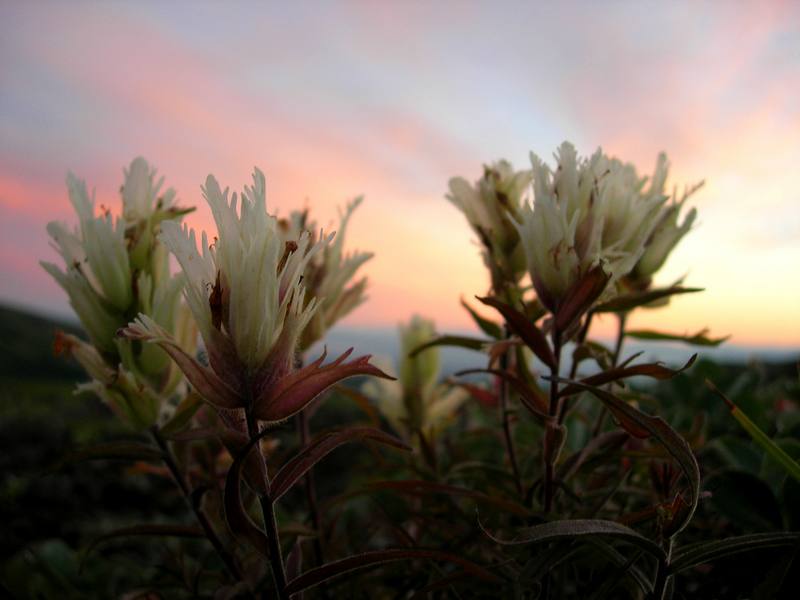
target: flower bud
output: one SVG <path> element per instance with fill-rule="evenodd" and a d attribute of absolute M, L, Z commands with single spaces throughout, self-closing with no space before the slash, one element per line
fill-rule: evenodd
<path fill-rule="evenodd" d="M 377 399 L 379 409 L 398 432 L 405 432 L 410 439 L 417 431 L 429 435 L 441 429 L 469 395 L 463 390 L 438 384 L 441 364 L 438 347 L 431 347 L 410 357 L 413 351 L 435 338 L 436 334 L 433 322 L 415 315 L 408 324 L 399 326 L 400 340 L 399 379 L 395 381 L 377 380 L 367 382 L 364 389 L 368 395 Z"/>
<path fill-rule="evenodd" d="M 322 339 L 334 325 L 366 300 L 366 278 L 354 279 L 361 266 L 373 257 L 373 253 L 356 251 L 345 253 L 344 249 L 347 225 L 353 213 L 363 200 L 360 196 L 348 204 L 344 211 L 339 211 L 339 226 L 333 238 L 333 242 L 324 246 L 321 251 L 312 255 L 305 266 L 303 278 L 306 291 L 306 302 L 317 301 L 317 308 L 304 330 L 299 343 L 300 350 L 306 350 Z M 304 232 L 312 237 L 308 249 L 315 248 L 315 237 L 318 230 L 316 223 L 309 220 L 307 211 L 293 211 L 288 219 L 280 221 L 280 229 L 285 244 L 297 244 Z"/>
<path fill-rule="evenodd" d="M 450 193 L 447 197 L 454 205 L 462 211 L 481 242 L 483 261 L 492 274 L 493 287 L 498 288 L 508 283 L 515 283 L 523 276 L 525 269 L 524 257 L 519 244 L 519 236 L 513 221 L 519 219 L 523 199 L 531 180 L 532 175 L 530 171 L 515 171 L 509 162 L 502 160 L 484 168 L 483 177 L 471 186 L 463 177 L 452 178 L 449 183 Z"/>
<path fill-rule="evenodd" d="M 671 252 L 677 244 L 690 229 L 696 218 L 697 211 L 694 207 L 685 215 L 682 222 L 678 223 L 681 210 L 688 197 L 698 189 L 703 184 L 699 184 L 685 191 L 680 200 L 675 200 L 661 209 L 656 225 L 647 243 L 643 254 L 637 263 L 632 273 L 632 279 L 648 284 L 652 277 L 663 265 Z"/>
<path fill-rule="evenodd" d="M 653 232 L 666 197 L 662 192 L 667 169 L 666 157 L 661 154 L 648 186 L 648 178 L 639 176 L 633 166 L 607 156 L 599 150 L 589 158 L 580 159 L 572 145 L 565 141 L 556 154 L 557 167 L 552 170 L 533 154 L 533 205 L 526 204 L 522 209 L 518 227 L 533 285 L 540 299 L 549 310 L 556 312 L 569 291 L 573 289 L 599 265 L 609 277 L 600 298 L 607 299 L 615 293 L 617 282 L 631 271 L 640 259 Z"/>

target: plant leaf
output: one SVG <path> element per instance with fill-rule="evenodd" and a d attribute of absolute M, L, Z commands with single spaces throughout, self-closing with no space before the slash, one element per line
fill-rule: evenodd
<path fill-rule="evenodd" d="M 266 429 L 252 439 L 248 443 L 235 458 L 227 474 L 226 479 L 223 499 L 225 518 L 231 531 L 234 535 L 247 540 L 262 556 L 269 556 L 269 545 L 265 532 L 250 519 L 243 505 L 240 486 L 242 471 L 245 459 L 257 443 L 270 430 Z"/>
<path fill-rule="evenodd" d="M 273 501 L 277 501 L 281 497 L 316 464 L 336 448 L 346 443 L 354 442 L 371 441 L 409 451 L 412 450 L 409 446 L 397 438 L 377 429 L 370 427 L 356 427 L 325 433 L 313 440 L 282 466 L 272 481 L 270 494 Z"/>
<path fill-rule="evenodd" d="M 686 288 L 679 286 L 672 286 L 668 288 L 663 288 L 653 289 L 641 292 L 633 292 L 621 295 L 609 301 L 594 307 L 593 312 L 597 313 L 608 312 L 626 312 L 659 299 L 679 294 L 700 292 L 704 290 L 703 288 Z"/>
<path fill-rule="evenodd" d="M 500 578 L 475 563 L 455 555 L 437 550 L 417 549 L 388 549 L 367 552 L 334 561 L 308 571 L 289 582 L 286 588 L 286 594 L 290 596 L 350 572 L 361 569 L 369 568 L 397 561 L 423 559 L 434 561 L 444 561 L 458 565 L 471 575 L 487 581 L 500 581 Z"/>
<path fill-rule="evenodd" d="M 722 558 L 740 553 L 779 547 L 794 546 L 800 544 L 800 532 L 771 532 L 745 535 L 727 539 L 708 542 L 701 542 L 681 548 L 675 550 L 669 567 L 670 573 L 675 573 Z"/>
<path fill-rule="evenodd" d="M 541 420 L 547 420 L 547 401 L 541 393 L 536 389 L 528 385 L 517 376 L 509 372 L 496 369 L 467 369 L 456 373 L 457 376 L 478 373 L 488 373 L 502 378 L 509 382 L 512 386 L 519 394 L 522 402 L 534 416 Z"/>
<path fill-rule="evenodd" d="M 522 530 L 512 540 L 503 540 L 496 537 L 485 529 L 479 520 L 479 525 L 485 534 L 496 543 L 503 545 L 519 545 L 554 541 L 566 539 L 575 540 L 584 537 L 610 537 L 624 540 L 644 550 L 659 559 L 666 559 L 666 554 L 659 545 L 630 528 L 613 521 L 597 519 L 576 519 L 549 522 Z"/>
<path fill-rule="evenodd" d="M 711 381 L 707 379 L 706 384 L 710 390 L 720 397 L 730 409 L 732 415 L 752 438 L 759 445 L 780 465 L 785 469 L 788 474 L 798 481 L 800 481 L 800 463 L 793 459 L 781 448 L 776 444 L 736 405 L 725 396 Z"/>
<path fill-rule="evenodd" d="M 99 536 L 95 538 L 90 542 L 85 551 L 85 555 L 91 553 L 96 546 L 106 541 L 117 538 L 124 537 L 142 536 L 165 537 L 192 538 L 200 538 L 205 537 L 203 530 L 199 527 L 192 525 L 168 524 L 143 524 L 120 528 Z"/>
<path fill-rule="evenodd" d="M 161 451 L 157 448 L 146 443 L 125 441 L 99 444 L 73 451 L 53 467 L 56 470 L 70 464 L 92 460 L 110 460 L 155 461 L 163 458 Z"/>
<path fill-rule="evenodd" d="M 487 335 L 498 340 L 504 338 L 502 327 L 496 323 L 480 315 L 461 297 L 460 301 L 462 305 L 468 312 L 480 329 Z"/>
<path fill-rule="evenodd" d="M 606 274 L 602 264 L 593 268 L 589 271 L 567 291 L 555 314 L 555 328 L 560 331 L 565 331 L 588 310 L 604 291 L 610 278 L 610 274 Z"/>
<path fill-rule="evenodd" d="M 180 403 L 177 407 L 174 414 L 160 430 L 160 434 L 167 439 L 184 429 L 198 410 L 202 407 L 203 403 L 202 397 L 198 394 L 194 393 L 189 393 Z"/>
<path fill-rule="evenodd" d="M 660 380 L 669 379 L 688 369 L 693 365 L 697 358 L 697 354 L 693 354 L 684 366 L 676 370 L 667 367 L 659 363 L 649 363 L 625 367 L 619 367 L 594 375 L 585 378 L 580 381 L 585 385 L 598 386 L 625 378 L 636 376 L 645 376 Z M 577 386 L 569 385 L 560 392 L 560 396 L 568 396 L 580 392 L 581 388 Z"/>
<path fill-rule="evenodd" d="M 499 399 L 496 393 L 490 390 L 471 383 L 463 382 L 453 382 L 454 385 L 463 389 L 466 391 L 485 408 L 496 408 L 499 404 Z"/>
<path fill-rule="evenodd" d="M 688 504 L 689 509 L 684 514 L 680 515 L 680 521 L 672 525 L 671 537 L 680 532 L 690 521 L 695 511 L 699 500 L 700 482 L 700 476 L 698 463 L 688 443 L 668 424 L 660 417 L 648 415 L 631 406 L 604 389 L 582 383 L 560 378 L 552 378 L 579 386 L 595 395 L 614 416 L 622 427 L 632 435 L 641 438 L 655 437 L 679 465 L 689 485 L 690 498 Z"/>
<path fill-rule="evenodd" d="M 708 329 L 704 329 L 692 335 L 684 335 L 659 332 L 652 330 L 629 330 L 624 333 L 626 337 L 643 340 L 670 341 L 678 341 L 687 343 L 693 345 L 715 347 L 728 340 L 731 336 L 727 336 L 720 338 L 711 338 L 707 336 Z"/>
<path fill-rule="evenodd" d="M 415 348 L 409 353 L 409 357 L 413 358 L 421 352 L 429 348 L 436 346 L 454 346 L 477 351 L 481 351 L 486 344 L 492 343 L 492 341 L 466 336 L 450 335 L 444 334 Z"/>
<path fill-rule="evenodd" d="M 510 330 L 521 338 L 524 342 L 544 364 L 553 369 L 556 363 L 554 355 L 545 335 L 541 331 L 527 316 L 510 305 L 492 297 L 476 297 L 479 301 L 498 310 L 505 320 Z"/>
<path fill-rule="evenodd" d="M 268 422 L 281 421 L 297 413 L 330 387 L 343 380 L 355 376 L 368 375 L 388 379 L 394 379 L 369 362 L 370 356 L 368 355 L 345 361 L 353 350 L 350 348 L 336 359 L 327 364 L 322 364 L 326 353 L 312 363 L 280 379 L 277 383 L 258 393 L 254 402 L 253 414 L 256 419 Z"/>
<path fill-rule="evenodd" d="M 439 494 L 443 495 L 470 498 L 482 503 L 494 506 L 504 511 L 520 516 L 530 516 L 530 510 L 526 507 L 511 501 L 495 496 L 491 496 L 485 493 L 465 488 L 436 482 L 421 480 L 404 480 L 400 481 L 381 481 L 369 483 L 370 488 L 392 490 L 407 494 L 419 496 Z"/>

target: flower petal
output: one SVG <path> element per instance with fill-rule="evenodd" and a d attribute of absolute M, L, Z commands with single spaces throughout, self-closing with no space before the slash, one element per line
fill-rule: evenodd
<path fill-rule="evenodd" d="M 230 410 L 245 407 L 243 399 L 211 370 L 203 366 L 182 349 L 170 334 L 145 315 L 140 314 L 138 320 L 119 330 L 118 335 L 124 337 L 158 344 L 173 359 L 192 385 L 206 400 L 217 408 Z"/>

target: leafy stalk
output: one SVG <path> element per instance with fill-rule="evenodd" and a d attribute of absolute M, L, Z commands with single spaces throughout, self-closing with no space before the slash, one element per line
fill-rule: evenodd
<path fill-rule="evenodd" d="M 214 530 L 213 527 L 196 500 L 193 499 L 193 495 L 187 483 L 178 466 L 174 456 L 168 444 L 161 434 L 157 426 L 152 426 L 151 434 L 162 453 L 164 462 L 186 501 L 194 513 L 206 536 L 223 562 L 227 571 L 236 582 L 242 578 L 239 570 L 232 556 L 224 546 Z"/>
<path fill-rule="evenodd" d="M 289 596 L 286 591 L 286 572 L 280 544 L 279 534 L 273 501 L 271 497 L 259 495 L 259 501 L 265 526 L 270 564 L 279 598 L 283 600 L 289 600 Z M 258 425 L 249 408 L 246 413 L 248 433 L 251 443 L 258 437 Z M 264 474 L 266 488 L 269 489 L 269 478 L 265 463 Z M 264 461 L 260 448 L 256 448 L 260 460 Z"/>

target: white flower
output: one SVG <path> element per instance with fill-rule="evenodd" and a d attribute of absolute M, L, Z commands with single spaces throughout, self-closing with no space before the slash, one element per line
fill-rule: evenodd
<path fill-rule="evenodd" d="M 47 225 L 52 245 L 63 258 L 64 268 L 48 262 L 41 263 L 67 293 L 71 304 L 88 334 L 93 346 L 65 337 L 67 345 L 92 378 L 82 389 L 93 389 L 107 399 L 113 398 L 131 405 L 124 412 L 142 427 L 147 417 L 158 414 L 158 400 L 167 398 L 176 388 L 180 380 L 176 375 L 177 370 L 162 349 L 152 346 L 135 345 L 116 336 L 117 330 L 127 324 L 130 312 L 150 315 L 164 328 L 176 333 L 183 277 L 169 277 L 168 255 L 154 235 L 160 221 L 187 212 L 170 206 L 174 193 L 170 190 L 160 200 L 154 200 L 161 183 L 153 184 L 154 173 L 143 159 L 135 159 L 128 170 L 123 188 L 123 216 L 114 220 L 107 210 L 95 216 L 95 199 L 87 193 L 86 184 L 71 174 L 67 178 L 69 197 L 79 219 L 79 227 L 71 228 L 64 223 L 52 222 Z M 194 352 L 196 335 L 186 328 L 181 337 L 182 348 Z M 133 406 L 138 396 L 142 406 Z"/>
<path fill-rule="evenodd" d="M 220 336 L 229 339 L 239 361 L 251 375 L 262 367 L 267 357 L 281 339 L 281 354 L 286 360 L 292 356 L 300 334 L 317 308 L 317 301 L 304 302 L 305 288 L 301 282 L 304 268 L 310 259 L 331 241 L 329 236 L 310 246 L 308 233 L 301 234 L 295 249 L 287 248 L 278 230 L 278 220 L 266 212 L 264 175 L 256 168 L 253 177 L 254 185 L 243 190 L 239 210 L 237 194 L 222 192 L 214 176 L 209 176 L 203 191 L 217 225 L 219 236 L 211 246 L 204 232 L 201 237 L 201 250 L 198 251 L 195 231 L 171 222 L 163 223 L 161 239 L 178 260 L 186 279 L 185 296 L 209 352 L 220 350 Z"/>
<path fill-rule="evenodd" d="M 131 223 L 141 220 L 147 220 L 157 211 L 167 211 L 171 209 L 176 194 L 172 188 L 167 189 L 161 197 L 157 197 L 164 182 L 164 177 L 156 180 L 157 170 L 150 167 L 145 159 L 140 156 L 133 160 L 128 168 L 124 170 L 125 181 L 122 188 L 123 208 L 123 216 L 125 220 Z"/>
<path fill-rule="evenodd" d="M 363 200 L 360 196 L 347 205 L 344 211 L 339 210 L 339 224 L 332 243 L 324 246 L 323 250 L 311 257 L 305 267 L 303 280 L 306 290 L 308 301 L 316 299 L 318 306 L 303 334 L 300 343 L 301 349 L 305 350 L 324 337 L 327 331 L 338 321 L 352 311 L 366 300 L 365 292 L 367 281 L 365 277 L 354 281 L 355 276 L 362 265 L 373 257 L 373 253 L 354 251 L 347 254 L 344 249 L 347 225 L 353 213 Z M 312 241 L 309 247 L 313 247 L 313 243 L 317 229 L 316 223 L 308 220 L 308 211 L 292 211 L 288 219 L 280 221 L 281 230 L 285 243 L 297 242 L 305 232 L 309 233 Z"/>
<path fill-rule="evenodd" d="M 569 290 L 599 264 L 608 275 L 607 294 L 613 292 L 616 282 L 631 271 L 644 252 L 645 244 L 654 229 L 660 209 L 666 199 L 662 192 L 666 169 L 666 158 L 661 156 L 650 184 L 638 176 L 634 167 L 603 155 L 599 149 L 591 158 L 580 159 L 572 145 L 565 141 L 555 155 L 557 166 L 553 171 L 532 153 L 534 201 L 524 206 L 518 227 L 533 284 L 542 302 L 555 312 Z"/>
<path fill-rule="evenodd" d="M 519 248 L 519 236 L 513 222 L 519 218 L 524 196 L 531 181 L 532 175 L 531 171 L 515 171 L 509 162 L 502 160 L 485 167 L 483 177 L 473 185 L 461 177 L 452 178 L 449 183 L 450 194 L 446 196 L 466 217 L 471 227 L 477 234 L 482 246 L 482 256 L 485 264 L 492 274 L 493 284 L 496 288 L 504 282 L 516 282 L 525 270 L 524 259 Z"/>
<path fill-rule="evenodd" d="M 94 216 L 94 198 L 88 195 L 85 183 L 69 174 L 67 178 L 69 197 L 79 217 L 79 227 L 70 229 L 65 223 L 52 222 L 47 225 L 52 247 L 58 251 L 65 263 L 64 270 L 49 261 L 41 263 L 68 294 L 71 304 L 96 345 L 105 350 L 113 348 L 113 335 L 121 314 L 129 308 L 133 299 L 131 287 L 131 272 L 126 248 L 124 223 L 118 218 L 115 224 L 110 214 Z"/>
<path fill-rule="evenodd" d="M 683 206 L 688 198 L 703 185 L 701 183 L 685 190 L 679 201 L 677 197 L 677 193 L 673 193 L 673 201 L 663 206 L 659 214 L 656 225 L 647 243 L 643 254 L 634 268 L 632 275 L 633 279 L 646 285 L 655 273 L 662 267 L 670 253 L 681 239 L 691 228 L 696 218 L 697 212 L 694 207 L 684 216 L 683 220 L 679 225 L 678 220 Z"/>
<path fill-rule="evenodd" d="M 171 222 L 163 223 L 161 238 L 180 263 L 185 280 L 184 295 L 205 344 L 209 366 L 201 364 L 167 331 L 143 313 L 120 332 L 126 338 L 158 344 L 174 361 L 201 396 L 223 413 L 245 410 L 254 420 L 272 422 L 284 420 L 301 410 L 329 387 L 346 378 L 359 375 L 388 376 L 369 363 L 369 355 L 347 361 L 352 348 L 328 364 L 322 364 L 326 354 L 301 369 L 295 370 L 294 360 L 299 339 L 318 307 L 316 297 L 306 301 L 303 275 L 309 262 L 331 242 L 333 236 L 322 236 L 314 242 L 307 231 L 296 240 L 285 241 L 281 235 L 277 219 L 266 212 L 264 175 L 256 168 L 253 177 L 253 186 L 245 188 L 240 198 L 221 190 L 213 176 L 208 177 L 203 191 L 217 225 L 218 236 L 211 245 L 203 232 L 199 251 L 194 231 Z"/>

